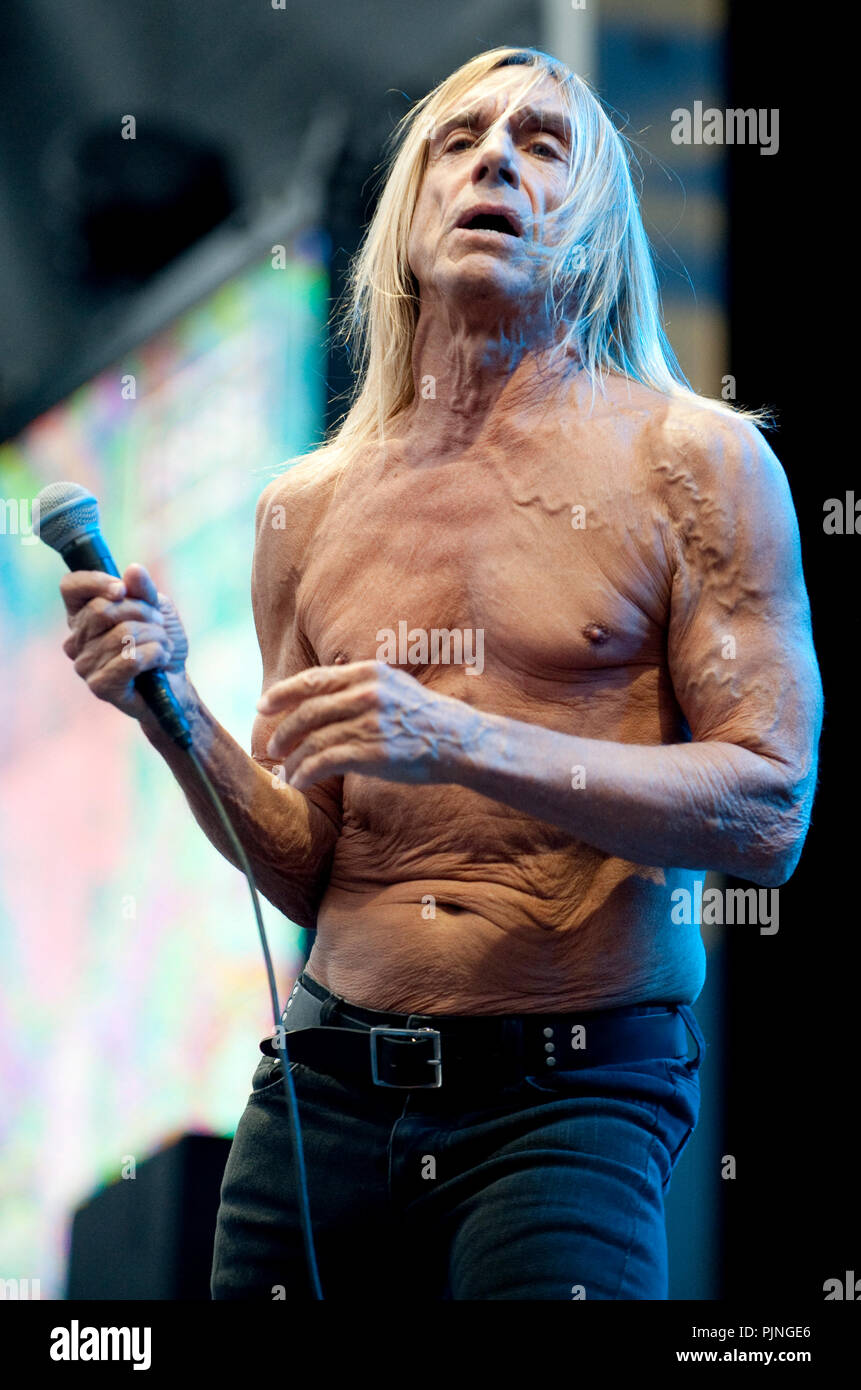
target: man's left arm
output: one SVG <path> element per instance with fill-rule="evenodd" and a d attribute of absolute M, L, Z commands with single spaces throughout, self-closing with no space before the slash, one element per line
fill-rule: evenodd
<path fill-rule="evenodd" d="M 753 424 L 719 421 L 704 445 L 690 444 L 667 469 L 675 513 L 675 550 L 667 656 L 676 696 L 691 733 L 691 743 L 645 746 L 568 736 L 507 719 L 490 719 L 490 731 L 469 756 L 462 784 L 561 827 L 598 849 L 636 863 L 719 870 L 769 887 L 785 882 L 796 868 L 806 834 L 815 790 L 822 696 L 803 575 L 797 522 L 785 473 L 771 449 Z M 571 768 L 583 768 L 583 786 L 572 790 Z"/>

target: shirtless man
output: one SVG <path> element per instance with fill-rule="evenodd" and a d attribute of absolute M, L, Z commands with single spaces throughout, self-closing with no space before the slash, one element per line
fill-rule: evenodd
<path fill-rule="evenodd" d="M 539 124 L 515 100 L 521 70 L 503 65 L 474 84 L 468 124 L 435 127 L 409 232 L 409 262 L 421 294 L 412 352 L 414 397 L 340 481 L 311 455 L 266 486 L 257 509 L 252 598 L 264 669 L 250 757 L 215 720 L 184 672 L 188 641 L 172 605 L 138 564 L 117 581 L 81 572 L 62 579 L 72 632 L 64 647 L 95 694 L 135 717 L 176 774 L 205 833 L 233 858 L 184 755 L 163 737 L 131 684 L 137 670 L 163 666 L 190 719 L 195 743 L 241 836 L 261 891 L 291 920 L 316 931 L 301 1000 L 304 1026 L 325 1023 L 367 1029 L 377 1015 L 564 1017 L 642 1006 L 691 1005 L 704 985 L 705 959 L 698 927 L 673 924 L 671 894 L 710 867 L 768 887 L 786 882 L 801 855 L 815 784 L 821 698 L 794 512 L 783 470 L 754 424 L 682 396 L 670 397 L 616 373 L 594 399 L 578 351 L 555 356 L 536 266 L 524 250 L 562 198 L 571 131 L 552 75 L 529 98 Z M 571 1057 L 553 1074 L 463 1090 L 357 1088 L 320 1066 L 294 1064 L 303 1127 L 327 1105 L 335 1120 L 307 1132 L 312 1220 L 321 1226 L 325 1289 L 351 1292 L 375 1245 L 402 1238 L 410 1216 L 441 1224 L 444 1248 L 424 1265 L 431 1297 L 486 1298 L 667 1297 L 661 1195 L 695 1121 L 696 1061 L 642 1062 L 626 1071 L 625 1116 L 606 1114 L 620 1071 L 612 1051 L 578 1072 Z M 217 1297 L 271 1297 L 271 1288 L 305 1289 L 292 1198 L 284 1179 L 286 1144 L 278 1062 L 265 1058 L 225 1178 L 213 1288 Z M 542 1245 L 528 1203 L 548 1197 L 548 1171 L 522 1164 L 506 1202 L 489 1178 L 476 1208 L 477 1177 L 526 1135 L 545 1151 L 556 1134 L 568 1207 Z M 378 657 L 382 633 L 405 621 L 412 640 L 435 629 L 484 634 L 483 669 L 416 658 L 402 666 Z M 427 1133 L 404 1134 L 409 1115 L 461 1135 L 486 1100 L 484 1143 L 423 1187 L 416 1174 Z M 500 210 L 519 234 L 462 227 L 471 212 Z M 602 1163 L 625 1172 L 628 1185 L 611 1196 L 600 1190 Z M 642 1126 L 643 1105 L 668 1126 L 654 1173 L 655 1129 Z M 618 1231 L 637 1185 L 641 1231 Z M 373 1173 L 388 1153 L 387 1191 L 369 1196 Z M 136 663 L 116 655 L 127 632 L 137 637 Z M 359 1095 L 377 1130 L 358 1134 Z M 588 1228 L 601 1201 L 607 1212 L 600 1240 Z M 627 1148 L 638 1112 L 640 1150 Z M 377 1225 L 361 1227 L 362 1203 Z"/>

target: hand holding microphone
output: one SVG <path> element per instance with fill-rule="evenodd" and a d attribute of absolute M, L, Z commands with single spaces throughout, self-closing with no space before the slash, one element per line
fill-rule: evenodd
<path fill-rule="evenodd" d="M 143 565 L 129 564 L 122 578 L 100 532 L 97 501 L 78 484 L 63 482 L 50 485 L 38 495 L 39 537 L 60 553 L 72 572 L 60 582 L 71 632 L 62 647 L 94 694 L 145 724 L 155 717 L 161 729 L 185 748 L 191 747 L 191 734 L 182 706 L 191 707 L 192 690 L 184 671 L 188 650 L 187 636 L 172 601 L 158 590 Z"/>
<path fill-rule="evenodd" d="M 188 645 L 186 633 L 171 600 L 159 592 L 147 570 L 141 564 L 131 564 L 120 579 L 103 572 L 82 570 L 65 575 L 59 584 L 71 631 L 62 648 L 73 661 L 75 670 L 98 698 L 105 700 L 136 719 L 145 721 L 152 713 L 134 682 L 140 673 L 159 669 L 176 678 L 170 686 L 182 701 Z"/>

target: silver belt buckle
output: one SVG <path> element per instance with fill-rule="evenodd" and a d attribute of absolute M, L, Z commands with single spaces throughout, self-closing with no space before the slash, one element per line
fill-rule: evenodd
<path fill-rule="evenodd" d="M 442 1083 L 441 1066 L 441 1035 L 438 1030 L 430 1028 L 394 1028 L 382 1026 L 373 1026 L 370 1030 L 371 1065 L 373 1084 L 384 1087 L 407 1089 L 417 1089 L 440 1088 Z M 424 1060 L 433 1068 L 433 1077 L 430 1081 L 410 1083 L 387 1081 L 380 1076 L 378 1042 L 381 1035 L 388 1037 L 396 1036 L 409 1038 L 416 1042 L 432 1037 L 434 1041 L 433 1056 Z"/>

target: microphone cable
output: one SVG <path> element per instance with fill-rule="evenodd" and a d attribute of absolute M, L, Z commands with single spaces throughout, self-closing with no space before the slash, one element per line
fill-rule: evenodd
<path fill-rule="evenodd" d="M 250 891 L 266 968 L 277 1039 L 275 1046 L 281 1064 L 296 1167 L 301 1227 L 309 1278 L 315 1301 L 323 1299 L 311 1224 L 304 1153 L 298 1114 L 298 1109 L 288 1055 L 283 1041 L 285 1034 L 282 1021 L 272 960 L 261 912 L 259 898 L 248 858 L 224 808 L 222 801 L 190 741 L 186 739 L 182 743 L 215 810 L 247 880 Z"/>

